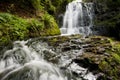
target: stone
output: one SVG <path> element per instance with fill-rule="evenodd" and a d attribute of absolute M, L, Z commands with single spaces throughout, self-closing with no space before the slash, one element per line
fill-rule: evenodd
<path fill-rule="evenodd" d="M 0 30 L 0 38 L 3 34 Z"/>
<path fill-rule="evenodd" d="M 104 54 L 105 50 L 104 48 L 98 47 L 97 48 L 97 53 L 100 54 Z"/>

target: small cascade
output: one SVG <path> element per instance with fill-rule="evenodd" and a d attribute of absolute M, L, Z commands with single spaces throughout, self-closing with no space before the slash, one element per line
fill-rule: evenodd
<path fill-rule="evenodd" d="M 27 41 L 18 41 L 14 42 L 13 48 L 9 50 L 7 50 L 1 55 L 0 62 L 0 80 L 82 80 L 81 77 L 88 80 L 96 80 L 96 76 L 95 76 L 91 73 L 87 71 L 88 69 L 83 68 L 78 65 L 77 63 L 72 62 L 71 63 L 72 59 L 71 57 L 75 58 L 75 54 L 76 56 L 80 54 L 82 54 L 78 51 L 80 50 L 76 50 L 70 53 L 70 52 L 58 53 L 50 49 L 50 46 L 45 42 L 37 41 L 33 41 L 29 40 Z M 56 58 L 58 59 L 58 63 L 56 64 L 48 60 L 53 59 Z M 76 72 L 76 74 L 80 74 L 80 76 L 78 77 L 74 75 L 73 76 L 73 72 Z M 65 68 L 61 68 L 66 66 L 69 66 Z M 76 51 L 77 53 L 74 52 Z M 79 54 L 77 54 L 78 52 Z"/>
<path fill-rule="evenodd" d="M 14 44 L 14 45 L 13 49 L 9 50 L 6 51 L 0 60 L 0 80 L 66 80 L 68 79 L 64 76 L 63 75 L 57 67 L 51 63 L 48 63 L 48 62 L 44 60 L 43 53 L 46 50 L 45 45 L 47 44 L 40 43 L 44 45 L 39 45 L 35 44 L 37 45 L 31 44 L 30 46 L 26 45 L 27 43 L 27 41 L 16 41 Z"/>
<path fill-rule="evenodd" d="M 76 0 L 72 2 L 67 5 L 66 10 L 63 21 L 63 25 L 61 29 L 59 30 L 61 30 L 61 34 L 63 35 L 67 35 L 76 34 L 88 35 L 92 34 L 92 32 L 91 28 L 93 25 L 93 18 L 94 12 L 93 7 L 93 3 L 83 3 L 82 0 Z"/>

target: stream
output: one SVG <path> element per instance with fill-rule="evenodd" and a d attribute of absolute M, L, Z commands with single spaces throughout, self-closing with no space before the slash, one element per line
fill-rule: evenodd
<path fill-rule="evenodd" d="M 92 74 L 87 68 L 84 68 L 80 66 L 74 61 L 78 56 L 82 55 L 84 50 L 82 47 L 86 45 L 80 45 L 83 43 L 82 40 L 78 39 L 70 39 L 63 43 L 54 45 L 48 42 L 47 40 L 51 40 L 60 37 L 47 37 L 45 38 L 36 39 L 32 39 L 25 41 L 15 41 L 12 48 L 5 51 L 4 53 L 5 54 L 0 56 L 2 57 L 0 60 L 0 80 L 96 80 L 97 76 Z"/>

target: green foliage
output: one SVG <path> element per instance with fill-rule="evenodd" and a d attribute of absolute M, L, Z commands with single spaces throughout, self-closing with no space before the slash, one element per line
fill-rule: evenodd
<path fill-rule="evenodd" d="M 40 0 L 30 0 L 30 2 L 35 9 L 39 11 L 39 10 L 43 10 L 45 8 L 39 3 L 41 3 Z"/>
<path fill-rule="evenodd" d="M 48 11 L 49 12 L 52 14 L 54 14 L 56 9 L 52 4 L 53 3 L 49 0 L 30 0 L 30 2 L 35 10 L 39 13 L 36 13 L 39 14 L 42 12 Z"/>
<path fill-rule="evenodd" d="M 118 59 L 118 57 L 115 53 L 114 55 L 116 57 L 105 59 L 107 60 L 103 60 L 99 65 L 100 70 L 106 74 L 106 76 L 104 76 L 104 80 L 108 79 L 107 78 L 107 76 L 110 76 L 112 79 L 117 80 L 119 76 L 118 74 L 119 72 L 119 68 L 117 67 L 118 63 L 114 63 L 117 61 L 114 61 Z M 119 60 L 120 60 L 120 59 L 119 58 Z"/>
<path fill-rule="evenodd" d="M 46 13 L 41 16 L 41 20 L 39 21 L 35 19 L 33 19 L 29 21 L 31 25 L 29 28 L 31 38 L 32 37 L 36 36 L 34 35 L 41 36 L 45 36 L 56 35 L 60 34 L 60 31 L 58 26 L 53 16 L 52 16 L 46 12 Z"/>
<path fill-rule="evenodd" d="M 48 12 L 48 13 L 52 15 L 56 14 L 56 12 L 60 12 L 65 10 L 66 9 L 66 5 L 70 2 L 74 0 L 30 0 L 30 2 L 35 9 L 39 11 L 44 11 L 44 10 Z"/>
<path fill-rule="evenodd" d="M 111 55 L 113 56 L 115 61 L 119 64 L 120 64 L 120 56 L 118 54 L 115 53 Z"/>
<path fill-rule="evenodd" d="M 51 35 L 60 34 L 60 31 L 58 26 L 53 16 L 52 16 L 47 13 L 45 13 L 42 18 L 43 19 L 45 28 L 43 29 L 47 32 L 44 32 L 48 35 Z M 44 33 L 43 34 L 44 36 Z"/>
<path fill-rule="evenodd" d="M 3 35 L 5 35 L 2 37 L 7 36 L 8 36 L 8 38 L 12 40 L 17 39 L 21 39 L 25 38 L 25 34 L 29 33 L 28 32 L 27 28 L 28 24 L 29 23 L 25 22 L 27 21 L 21 18 L 19 18 L 15 16 L 11 15 L 7 13 L 0 13 L 0 27 L 1 25 L 0 30 L 1 30 Z"/>
<path fill-rule="evenodd" d="M 55 13 L 56 12 L 57 13 L 61 13 L 65 12 L 66 6 L 68 3 L 74 1 L 72 0 L 50 0 L 52 4 L 56 9 Z"/>
<path fill-rule="evenodd" d="M 5 43 L 16 40 L 22 40 L 29 37 L 36 37 L 49 35 L 53 35 L 60 34 L 60 31 L 56 22 L 53 17 L 54 16 L 52 16 L 47 13 L 44 14 L 40 20 L 36 18 L 28 19 L 24 19 L 7 13 L 0 13 L 0 38 L 1 36 L 0 43 L 1 41 L 0 45 L 4 43 Z"/>
<path fill-rule="evenodd" d="M 34 27 L 39 28 L 37 29 L 43 30 L 44 26 L 44 23 L 39 21 L 36 19 L 32 19 L 31 22 L 31 26 Z"/>
<path fill-rule="evenodd" d="M 44 11 L 45 9 L 48 13 L 53 14 L 55 13 L 56 9 L 56 8 L 52 3 L 50 0 L 40 0 L 42 6 L 44 6 Z"/>
<path fill-rule="evenodd" d="M 45 13 L 43 17 L 44 23 L 46 27 L 50 27 L 50 28 L 54 26 L 58 26 L 57 25 L 55 22 L 54 18 L 50 15 L 47 13 Z"/>
<path fill-rule="evenodd" d="M 44 22 L 42 21 L 37 20 L 39 19 L 34 19 L 34 18 L 29 21 L 30 26 L 28 28 L 29 32 L 29 36 L 32 37 L 39 37 L 41 32 L 44 28 Z"/>
<path fill-rule="evenodd" d="M 7 10 L 14 14 L 19 15 L 24 17 L 28 16 L 32 14 L 37 18 L 28 19 L 24 19 L 7 13 L 0 13 L 0 38 L 1 36 L 0 42 L 7 42 L 17 40 L 21 40 L 30 37 L 34 37 L 50 35 L 56 35 L 60 34 L 60 31 L 57 23 L 56 22 L 55 18 L 53 16 L 58 13 L 63 11 L 63 13 L 65 9 L 67 4 L 73 0 L 2 0 L 1 2 L 7 3 L 7 2 L 11 3 L 6 6 L 6 8 Z M 19 10 L 24 9 L 26 9 L 25 10 L 31 9 L 30 12 L 26 13 L 27 11 L 24 12 L 20 11 L 20 15 L 19 12 L 15 12 L 17 11 L 16 7 Z M 13 5 L 13 9 L 12 10 L 8 8 L 10 6 L 8 5 Z M 33 13 L 37 12 L 34 15 Z M 7 12 L 6 9 L 5 11 Z"/>
<path fill-rule="evenodd" d="M 7 4 L 8 7 L 7 7 L 5 8 L 7 8 L 9 9 L 6 9 L 10 12 L 13 12 L 14 14 L 14 10 L 15 12 L 18 7 L 19 7 L 20 10 L 21 8 L 29 11 L 28 8 L 29 10 L 30 8 L 31 12 L 34 7 L 34 10 L 38 16 L 41 12 L 47 11 L 49 14 L 54 15 L 59 12 L 64 12 L 66 8 L 66 5 L 70 2 L 74 0 L 0 0 L 0 2 L 8 3 L 8 6 Z M 12 9 L 8 8 L 10 5 L 12 4 L 15 4 L 13 10 Z M 16 3 L 18 5 L 16 8 Z"/>

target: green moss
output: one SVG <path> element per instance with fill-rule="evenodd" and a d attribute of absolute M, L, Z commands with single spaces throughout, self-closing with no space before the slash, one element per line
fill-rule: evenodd
<path fill-rule="evenodd" d="M 112 54 L 113 57 L 116 62 L 116 63 L 120 64 L 120 56 L 119 55 L 114 53 L 115 54 Z"/>
<path fill-rule="evenodd" d="M 24 19 L 7 13 L 0 13 L 0 35 L 1 39 L 0 40 L 1 44 L 12 41 L 17 40 L 21 40 L 26 39 L 30 37 L 37 37 L 42 36 L 53 35 L 60 34 L 60 31 L 56 22 L 52 16 L 46 13 L 42 18 L 42 21 L 40 18 L 40 20 L 36 18 L 28 19 Z"/>
<path fill-rule="evenodd" d="M 15 16 L 11 15 L 7 13 L 0 13 L 0 27 L 1 25 L 0 29 L 2 32 L 3 36 L 9 36 L 11 40 L 14 39 L 12 40 L 18 39 L 22 39 L 26 37 L 26 35 L 24 35 L 28 33 L 27 26 L 28 28 L 28 24 L 27 21 L 21 18 L 19 18 Z"/>
<path fill-rule="evenodd" d="M 3 45 L 8 45 L 11 41 L 10 42 L 10 37 L 8 36 L 2 36 L 0 39 L 0 46 Z"/>
<path fill-rule="evenodd" d="M 31 3 L 33 7 L 37 10 L 39 10 L 43 8 L 42 6 L 41 8 L 40 1 L 41 0 L 30 0 Z"/>
<path fill-rule="evenodd" d="M 60 34 L 60 31 L 58 26 L 54 18 L 52 17 L 54 16 L 52 16 L 47 13 L 46 12 L 42 18 L 44 22 L 45 28 L 44 27 L 45 31 L 45 34 L 50 35 Z M 43 33 L 42 35 L 44 35 Z"/>
<path fill-rule="evenodd" d="M 103 61 L 99 64 L 99 68 L 103 71 L 105 71 L 109 69 L 110 68 L 109 64 L 105 61 Z"/>
<path fill-rule="evenodd" d="M 56 16 L 54 15 L 60 12 L 58 11 L 62 12 L 66 9 L 66 5 L 73 0 L 11 0 L 1 0 L 0 2 L 3 3 L 7 4 L 3 11 L 7 12 L 8 11 L 13 14 L 15 14 L 24 17 L 24 19 L 17 16 L 12 15 L 7 13 L 0 13 L 0 35 L 1 39 L 0 40 L 0 44 L 1 44 L 16 40 L 21 40 L 32 37 L 46 36 L 55 35 L 59 35 L 60 33 L 60 31 L 57 23 L 56 22 L 55 18 L 52 16 Z M 25 19 L 26 18 L 28 19 Z"/>
<path fill-rule="evenodd" d="M 59 28 L 53 16 L 49 15 L 46 11 L 45 15 L 44 13 L 42 17 L 41 15 L 41 20 L 37 21 L 39 20 L 34 19 L 30 21 L 31 27 L 29 27 L 30 32 L 30 36 L 33 37 L 36 35 L 37 36 L 46 36 L 59 35 L 60 33 L 60 32 Z"/>
<path fill-rule="evenodd" d="M 55 47 L 62 43 L 63 43 L 70 40 L 67 36 L 58 36 L 60 37 L 56 37 L 48 38 L 47 41 L 49 44 L 50 45 Z"/>
<path fill-rule="evenodd" d="M 119 44 L 114 41 L 111 41 L 112 45 L 112 49 L 107 50 L 105 51 L 111 55 L 109 58 L 107 58 L 100 63 L 99 66 L 100 70 L 106 74 L 106 76 L 110 76 L 113 80 L 118 80 L 119 78 L 119 69 L 120 65 L 119 67 L 120 63 L 120 54 L 119 50 L 120 48 Z"/>
<path fill-rule="evenodd" d="M 119 68 L 117 68 L 117 65 L 119 64 L 114 63 L 114 59 L 110 58 L 106 60 L 103 60 L 99 65 L 100 70 L 106 74 L 104 77 L 104 80 L 106 80 L 108 76 L 112 78 L 112 80 L 117 80 L 119 76 L 118 74 L 119 72 Z"/>

